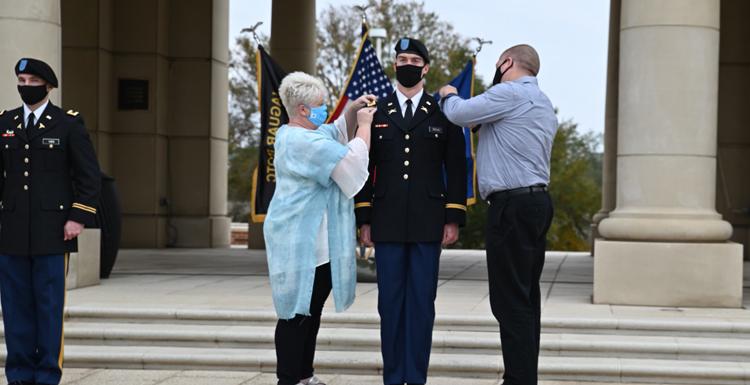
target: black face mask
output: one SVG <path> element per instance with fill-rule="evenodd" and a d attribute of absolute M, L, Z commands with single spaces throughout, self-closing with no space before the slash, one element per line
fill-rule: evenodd
<path fill-rule="evenodd" d="M 422 80 L 422 71 L 425 66 L 406 65 L 396 66 L 396 77 L 399 83 L 405 87 L 409 88 L 413 87 L 417 84 Z"/>
<path fill-rule="evenodd" d="M 18 85 L 17 88 L 23 102 L 27 105 L 34 105 L 42 101 L 46 97 L 48 93 L 46 85 L 32 86 L 22 86 Z"/>
<path fill-rule="evenodd" d="M 492 85 L 495 85 L 501 83 L 503 75 L 511 68 L 513 64 L 506 69 L 505 71 L 501 71 L 501 66 L 507 62 L 507 58 L 506 60 L 502 62 L 500 66 L 497 67 L 496 71 L 494 76 Z"/>

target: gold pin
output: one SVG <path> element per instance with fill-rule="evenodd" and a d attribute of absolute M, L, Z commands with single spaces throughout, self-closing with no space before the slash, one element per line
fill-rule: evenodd
<path fill-rule="evenodd" d="M 47 127 L 42 123 L 40 121 L 39 125 L 39 129 L 42 129 Z"/>
<path fill-rule="evenodd" d="M 377 102 L 376 100 L 371 100 L 373 101 L 368 102 L 366 106 L 368 107 L 372 107 L 376 106 Z"/>
<path fill-rule="evenodd" d="M 397 111 L 396 109 L 392 109 L 388 111 L 388 113 L 389 115 L 397 112 Z"/>
<path fill-rule="evenodd" d="M 79 112 L 77 111 L 75 111 L 71 109 L 66 112 L 68 115 L 72 116 L 76 117 L 75 116 L 79 115 Z"/>
<path fill-rule="evenodd" d="M 426 113 L 427 113 L 429 112 L 427 108 L 424 106 L 423 106 L 419 109 L 422 110 Z"/>
<path fill-rule="evenodd" d="M 23 128 L 22 127 L 22 125 L 20 122 L 17 127 L 19 129 Z"/>

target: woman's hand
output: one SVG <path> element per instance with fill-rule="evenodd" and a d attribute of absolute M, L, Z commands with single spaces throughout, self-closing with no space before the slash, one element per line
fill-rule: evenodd
<path fill-rule="evenodd" d="M 372 107 L 377 100 L 377 97 L 371 94 L 366 94 L 356 99 L 353 104 L 353 107 L 358 110 L 369 105 L 370 106 Z"/>
<path fill-rule="evenodd" d="M 357 121 L 360 129 L 366 126 L 370 126 L 371 125 L 376 108 L 374 107 L 366 107 L 357 111 Z"/>

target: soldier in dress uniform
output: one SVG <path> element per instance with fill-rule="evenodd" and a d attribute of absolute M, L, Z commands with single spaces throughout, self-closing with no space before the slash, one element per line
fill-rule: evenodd
<path fill-rule="evenodd" d="M 374 243 L 379 294 L 378 309 L 381 319 L 381 344 L 384 367 L 384 384 L 425 384 L 430 353 L 441 246 L 453 243 L 458 239 L 458 227 L 465 223 L 466 203 L 466 183 L 465 142 L 462 130 L 447 119 L 432 96 L 425 92 L 423 79 L 429 68 L 429 53 L 423 43 L 416 39 L 404 38 L 397 41 L 395 67 L 398 84 L 393 94 L 378 101 L 376 113 L 373 120 L 368 181 L 355 199 L 355 212 L 362 242 L 369 245 Z"/>
<path fill-rule="evenodd" d="M 95 152 L 79 112 L 71 110 L 65 111 L 49 102 L 49 93 L 58 86 L 58 80 L 50 66 L 39 60 L 23 57 L 15 66 L 22 106 L 13 110 L 0 112 L 0 149 L 2 153 L 0 187 L 0 290 L 7 356 L 5 364 L 8 384 L 58 384 L 62 375 L 63 352 L 63 314 L 68 253 L 77 251 L 77 237 L 85 226 L 94 224 L 100 189 L 100 171 Z"/>

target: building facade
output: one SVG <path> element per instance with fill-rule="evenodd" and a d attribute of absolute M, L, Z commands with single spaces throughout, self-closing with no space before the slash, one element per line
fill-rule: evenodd
<path fill-rule="evenodd" d="M 676 306 L 741 307 L 743 257 L 747 260 L 750 237 L 750 114 L 750 2 L 743 0 L 611 0 L 602 210 L 595 216 L 595 242 L 594 303 Z M 104 170 L 116 178 L 124 206 L 123 247 L 223 247 L 229 244 L 230 221 L 227 214 L 227 186 L 228 0 L 2 0 L 0 10 L 0 109 L 19 106 L 12 69 L 19 56 L 37 57 L 51 64 L 61 79 L 61 90 L 53 94 L 53 102 L 81 111 L 86 120 Z M 275 59 L 286 69 L 313 72 L 315 59 L 315 0 L 273 0 L 271 51 Z M 295 28 L 286 28 L 293 19 Z"/>
<path fill-rule="evenodd" d="M 743 253 L 746 258 L 750 233 L 750 186 L 747 163 L 750 159 L 750 51 L 750 3 L 742 0 L 611 0 L 611 7 L 605 136 L 603 207 L 596 217 L 598 237 L 595 241 L 594 303 L 670 306 L 701 306 L 738 307 L 742 305 Z"/>

